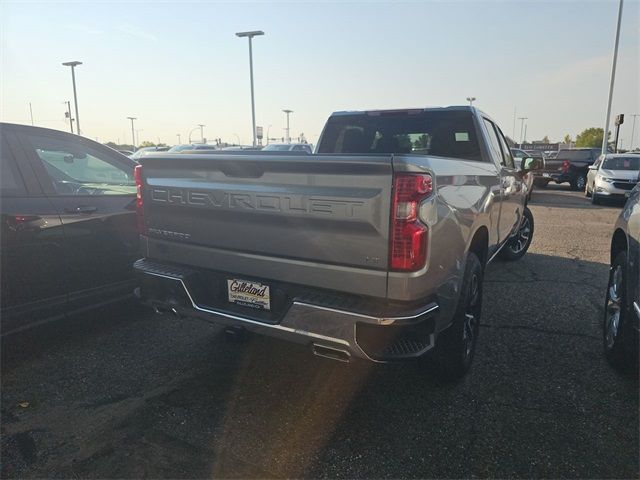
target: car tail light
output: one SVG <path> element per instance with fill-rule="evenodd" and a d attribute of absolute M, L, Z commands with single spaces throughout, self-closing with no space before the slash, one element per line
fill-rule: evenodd
<path fill-rule="evenodd" d="M 142 165 L 136 165 L 134 169 L 134 178 L 136 186 L 136 202 L 137 222 L 138 230 L 140 234 L 146 234 L 146 226 L 144 217 L 143 202 L 143 188 L 142 169 Z"/>
<path fill-rule="evenodd" d="M 570 164 L 569 160 L 564 160 L 562 164 L 562 172 L 566 174 L 567 173 L 569 173 L 570 165 Z"/>
<path fill-rule="evenodd" d="M 427 238 L 428 228 L 418 218 L 419 203 L 432 193 L 432 177 L 427 174 L 410 174 L 402 173 L 394 176 L 391 228 L 390 269 L 397 271 L 415 271 L 423 267 L 426 261 L 427 251 Z"/>

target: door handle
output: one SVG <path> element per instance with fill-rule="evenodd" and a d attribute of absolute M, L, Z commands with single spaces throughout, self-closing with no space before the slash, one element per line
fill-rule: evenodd
<path fill-rule="evenodd" d="M 89 214 L 93 213 L 97 211 L 97 207 L 93 206 L 78 206 L 74 208 L 66 208 L 65 211 L 66 213 L 85 214 Z"/>

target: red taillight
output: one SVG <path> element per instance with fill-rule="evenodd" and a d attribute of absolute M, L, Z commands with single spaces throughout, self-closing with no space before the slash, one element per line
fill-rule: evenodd
<path fill-rule="evenodd" d="M 143 192 L 142 165 L 136 165 L 134 169 L 134 178 L 136 186 L 136 202 L 137 222 L 138 230 L 140 234 L 146 234 L 146 228 L 144 216 L 143 203 Z"/>
<path fill-rule="evenodd" d="M 404 174 L 394 176 L 394 188 L 392 206 L 390 269 L 398 271 L 414 271 L 423 267 L 426 261 L 427 251 L 427 227 L 418 220 L 418 211 L 420 202 L 430 195 L 432 191 L 432 179 L 430 175 L 424 174 Z"/>
<path fill-rule="evenodd" d="M 568 160 L 564 160 L 562 164 L 562 172 L 566 174 L 567 173 L 569 173 L 570 165 L 570 161 Z"/>

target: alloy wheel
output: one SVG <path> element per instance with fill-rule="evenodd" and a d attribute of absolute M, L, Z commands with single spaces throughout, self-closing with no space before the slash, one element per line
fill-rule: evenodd
<path fill-rule="evenodd" d="M 474 272 L 470 280 L 467 307 L 465 313 L 463 329 L 463 333 L 464 355 L 465 359 L 469 358 L 472 354 L 477 334 L 477 329 L 479 320 L 480 290 L 480 281 L 477 273 Z"/>
<path fill-rule="evenodd" d="M 528 217 L 525 216 L 522 220 L 520 227 L 516 235 L 509 243 L 508 248 L 515 254 L 520 253 L 528 244 L 530 240 L 531 236 L 531 224 Z"/>
<path fill-rule="evenodd" d="M 617 265 L 611 275 L 609 283 L 605 317 L 605 341 L 607 349 L 613 348 L 619 331 L 621 314 L 622 298 L 622 289 L 623 269 L 621 265 Z"/>

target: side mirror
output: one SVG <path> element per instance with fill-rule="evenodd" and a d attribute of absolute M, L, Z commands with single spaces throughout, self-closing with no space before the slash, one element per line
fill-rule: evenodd
<path fill-rule="evenodd" d="M 525 158 L 522 164 L 522 172 L 526 173 L 534 171 L 539 171 L 543 169 L 543 161 L 539 158 L 533 158 L 529 157 Z"/>
<path fill-rule="evenodd" d="M 595 165 L 589 165 L 588 168 L 590 170 L 597 170 L 598 167 Z"/>

